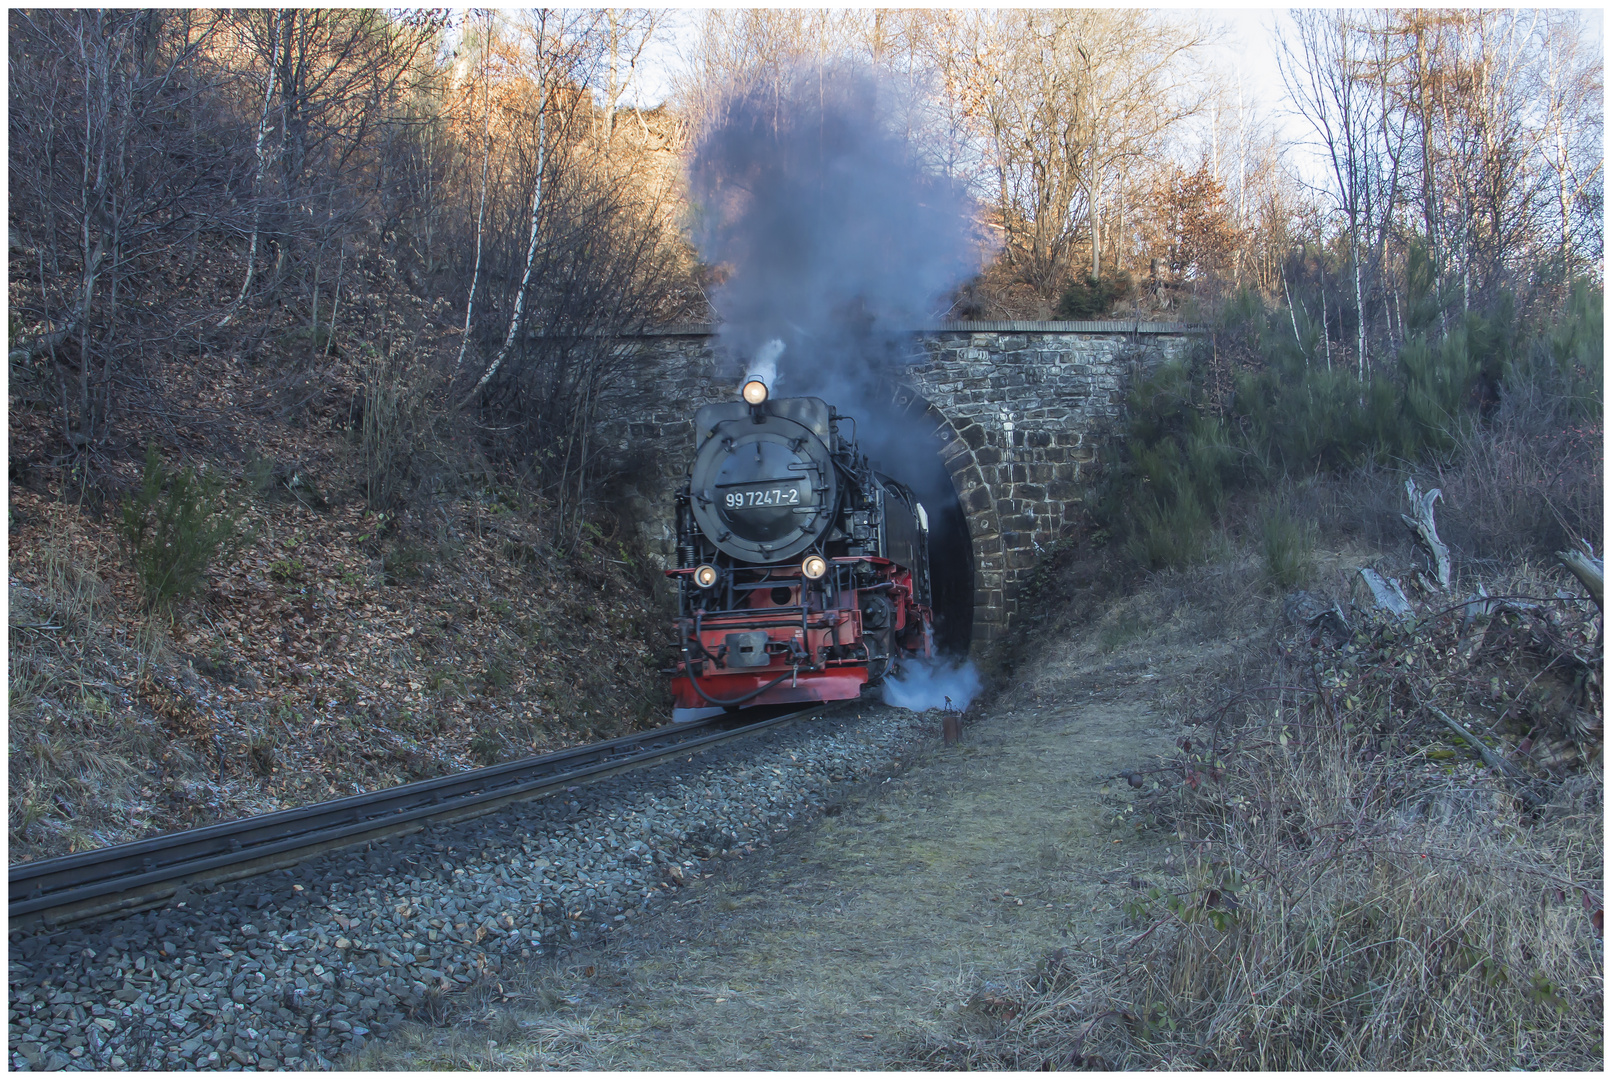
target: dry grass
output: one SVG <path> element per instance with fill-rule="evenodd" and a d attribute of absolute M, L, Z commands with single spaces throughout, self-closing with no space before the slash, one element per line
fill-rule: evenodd
<path fill-rule="evenodd" d="M 1189 889 L 1139 900 L 1134 913 L 1156 932 L 1131 963 L 1130 1010 L 1157 1065 L 1297 1069 L 1591 1068 L 1600 1062 L 1601 972 L 1599 943 L 1582 901 L 1600 889 L 1599 777 L 1564 786 L 1542 820 L 1520 830 L 1515 809 L 1486 782 L 1434 766 L 1397 764 L 1363 751 L 1354 738 L 1321 731 L 1309 739 L 1274 740 L 1235 767 L 1243 781 L 1224 785 L 1199 812 Z"/>
<path fill-rule="evenodd" d="M 1347 748 L 1320 739 L 1305 752 L 1268 756 L 1263 770 L 1225 801 L 1236 807 L 1289 798 L 1294 809 L 1280 819 L 1223 811 L 1219 844 L 1203 839 L 1184 879 L 1148 886 L 1125 905 L 1133 920 L 1126 932 L 1051 953 L 1035 970 L 999 987 L 978 983 L 955 1030 L 912 1049 L 909 1062 L 948 1068 L 1425 1069 L 1598 1069 L 1602 1055 L 1601 948 L 1575 880 L 1600 884 L 1599 774 L 1565 786 L 1529 838 L 1518 838 L 1489 791 L 1438 774 L 1416 788 L 1422 806 L 1378 827 L 1339 838 L 1318 826 L 1360 819 L 1359 804 L 1385 776 L 1336 755 Z M 1289 829 L 1314 825 L 1318 843 L 1296 852 Z"/>
<path fill-rule="evenodd" d="M 1557 781 L 1549 804 L 1532 812 L 1432 726 L 1413 704 L 1423 694 L 1484 730 L 1464 689 L 1518 661 L 1511 635 L 1492 626 L 1463 671 L 1439 671 L 1460 631 L 1452 625 L 1427 629 L 1424 641 L 1385 627 L 1353 655 L 1287 635 L 1265 686 L 1290 687 L 1225 710 L 1184 738 L 1181 782 L 1164 801 L 1182 836 L 1190 870 L 1182 888 L 1152 891 L 1131 906 L 1138 927 L 1123 1003 L 1157 1065 L 1292 1069 L 1589 1068 L 1601 1060 L 1601 947 L 1593 913 L 1602 907 L 1600 762 Z"/>
<path fill-rule="evenodd" d="M 1600 546 L 1604 508 L 1603 427 L 1562 423 L 1554 425 L 1533 425 L 1531 431 L 1516 427 L 1479 427 L 1463 439 L 1452 464 L 1437 470 L 1437 482 L 1444 492 L 1448 509 L 1441 509 L 1441 536 L 1468 559 L 1502 563 L 1529 556 L 1543 557 L 1567 547 L 1575 538 L 1586 537 Z"/>
<path fill-rule="evenodd" d="M 130 816 L 141 816 L 140 771 L 131 762 L 149 758 L 158 739 L 149 727 L 133 721 L 102 631 L 101 616 L 108 598 L 95 568 L 74 566 L 60 546 L 44 549 L 42 579 L 37 590 L 15 582 L 10 586 L 9 657 L 9 838 L 12 850 L 37 850 L 62 853 L 103 845 L 120 835 Z"/>
<path fill-rule="evenodd" d="M 993 985 L 976 979 L 966 1012 L 944 1037 L 913 1040 L 906 1063 L 955 1068 L 1472 1069 L 1595 1069 L 1603 1055 L 1603 803 L 1600 751 L 1599 622 L 1582 603 L 1558 602 L 1537 615 L 1499 614 L 1463 628 L 1458 614 L 1426 618 L 1415 634 L 1383 625 L 1340 648 L 1300 627 L 1270 627 L 1278 605 L 1260 594 L 1256 561 L 1246 557 L 1236 566 L 1157 575 L 1102 615 L 1070 646 L 1040 658 L 1050 680 L 1059 657 L 1117 654 L 1107 668 L 1123 674 L 1125 657 L 1157 657 L 1165 669 L 1195 635 L 1232 644 L 1213 669 L 1161 688 L 1185 722 L 1169 769 L 1143 777 L 1137 816 L 1173 830 L 1179 843 L 1166 867 L 1132 880 L 1117 904 L 1124 923 L 1048 954 L 1037 968 Z M 1549 801 L 1532 809 L 1417 704 L 1424 700 L 1460 718 L 1527 771 Z M 1504 575 L 1486 575 L 1491 591 L 1546 598 L 1568 582 L 1557 567 L 1535 572 L 1525 564 Z M 1326 556 L 1305 584 L 1337 595 L 1358 558 Z M 1427 597 L 1424 616 L 1442 605 Z"/>
<path fill-rule="evenodd" d="M 563 1070 L 606 1071 L 618 1069 L 622 1036 L 602 1031 L 592 1018 L 569 1016 L 533 1018 L 494 1008 L 472 1023 L 448 1028 L 409 1026 L 385 1043 L 360 1054 L 350 1067 L 363 1070 L 450 1071 L 516 1071 Z"/>

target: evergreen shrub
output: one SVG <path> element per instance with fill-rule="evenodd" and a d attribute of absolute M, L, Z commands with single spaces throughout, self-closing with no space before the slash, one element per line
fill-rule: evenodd
<path fill-rule="evenodd" d="M 1131 296 L 1134 291 L 1134 281 L 1128 272 L 1122 270 L 1096 279 L 1090 274 L 1071 282 L 1060 298 L 1055 313 L 1059 319 L 1086 320 L 1097 318 L 1108 312 L 1116 303 Z"/>
<path fill-rule="evenodd" d="M 1154 569 L 1197 561 L 1233 492 L 1268 490 L 1285 479 L 1333 474 L 1356 468 L 1415 464 L 1446 468 L 1468 452 L 1478 434 L 1575 446 L 1600 433 L 1603 294 L 1585 283 L 1574 287 L 1562 313 L 1548 327 L 1523 327 L 1509 299 L 1440 323 L 1430 270 L 1412 258 L 1404 340 L 1390 368 L 1361 373 L 1347 352 L 1317 353 L 1318 332 L 1298 311 L 1270 310 L 1249 293 L 1227 304 L 1216 337 L 1238 344 L 1241 362 L 1230 364 L 1206 342 L 1189 360 L 1162 365 L 1128 395 L 1128 421 L 1107 472 L 1098 506 L 1099 525 L 1118 538 L 1132 563 Z M 1271 578 L 1288 585 L 1303 573 L 1306 544 L 1313 549 L 1314 537 L 1281 516 L 1265 516 L 1258 529 Z M 1548 512 L 1577 524 L 1591 507 L 1555 497 Z M 1493 498 L 1532 508 L 1524 493 L 1495 492 Z M 1210 394 L 1215 372 L 1231 393 Z M 1599 485 L 1599 468 L 1576 470 Z"/>
<path fill-rule="evenodd" d="M 224 478 L 188 468 L 172 470 L 165 466 L 154 444 L 148 447 L 141 485 L 122 502 L 119 532 L 130 554 L 148 607 L 156 608 L 187 597 L 201 584 L 211 561 L 242 538 L 242 523 L 222 502 Z"/>

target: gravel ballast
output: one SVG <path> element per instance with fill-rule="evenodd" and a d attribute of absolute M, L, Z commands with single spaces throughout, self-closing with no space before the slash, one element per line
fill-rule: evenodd
<path fill-rule="evenodd" d="M 328 1069 L 406 1020 L 439 1007 L 442 996 L 492 979 L 547 950 L 608 935 L 641 914 L 710 859 L 752 853 L 795 823 L 815 817 L 839 788 L 887 771 L 939 727 L 933 718 L 866 703 L 816 719 L 804 719 L 681 759 L 500 810 L 484 818 L 317 859 L 118 920 L 10 938 L 10 1052 L 15 1069 Z"/>

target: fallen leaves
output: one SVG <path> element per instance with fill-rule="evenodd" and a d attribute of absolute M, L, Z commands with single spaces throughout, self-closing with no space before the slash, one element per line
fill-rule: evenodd
<path fill-rule="evenodd" d="M 207 390 L 212 414 L 204 435 L 185 435 L 207 466 L 241 478 L 232 491 L 257 527 L 253 540 L 231 562 L 210 568 L 207 592 L 165 620 L 148 617 L 109 516 L 45 487 L 12 485 L 11 574 L 36 591 L 47 583 L 50 559 L 85 569 L 105 587 L 89 635 L 110 658 L 103 695 L 124 693 L 131 720 L 155 721 L 151 760 L 130 763 L 153 773 L 164 797 L 199 775 L 220 779 L 220 791 L 203 805 L 159 796 L 149 820 L 121 807 L 117 842 L 210 820 L 287 807 L 474 767 L 476 744 L 520 757 L 659 722 L 666 704 L 664 681 L 656 669 L 665 620 L 639 576 L 616 562 L 621 550 L 609 527 L 565 555 L 550 545 L 542 508 L 493 513 L 479 491 L 439 499 L 427 517 L 410 511 L 385 520 L 363 507 L 347 433 L 324 419 L 294 429 L 255 409 L 263 370 L 203 355 L 155 372 L 158 383 Z M 206 447 L 245 447 L 295 466 L 329 498 L 326 510 L 254 492 L 238 462 Z M 383 563 L 405 546 L 419 562 L 419 576 L 389 584 Z M 106 470 L 132 482 L 137 463 L 113 461 Z M 337 372 L 327 395 L 352 393 Z M 167 740 L 192 745 L 193 752 L 169 754 Z M 93 741 L 97 726 L 78 724 Z"/>
<path fill-rule="evenodd" d="M 194 701 L 183 692 L 165 685 L 150 676 L 143 676 L 136 685 L 136 696 L 149 707 L 168 731 L 181 738 L 202 739 L 211 734 L 211 724 L 198 710 Z"/>

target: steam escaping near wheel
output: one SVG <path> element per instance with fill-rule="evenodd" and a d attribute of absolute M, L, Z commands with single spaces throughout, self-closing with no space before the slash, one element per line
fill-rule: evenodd
<path fill-rule="evenodd" d="M 885 704 L 917 712 L 935 709 L 966 710 L 981 688 L 981 677 L 971 660 L 958 661 L 942 658 L 921 658 L 904 662 L 899 673 L 887 677 L 882 687 Z"/>

